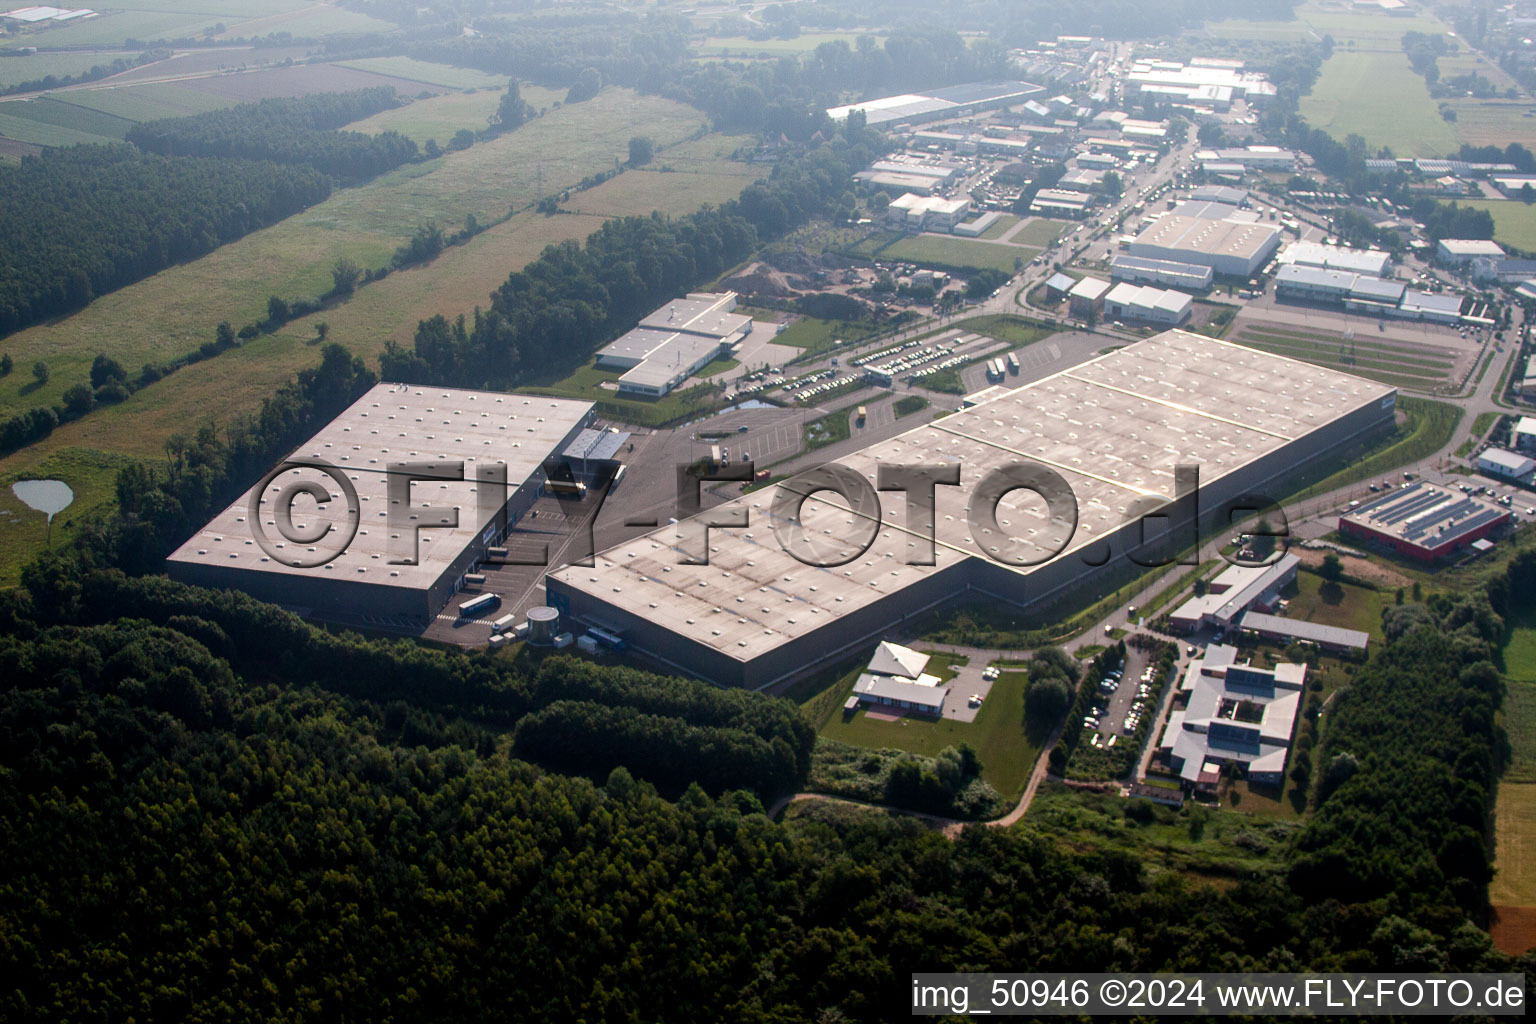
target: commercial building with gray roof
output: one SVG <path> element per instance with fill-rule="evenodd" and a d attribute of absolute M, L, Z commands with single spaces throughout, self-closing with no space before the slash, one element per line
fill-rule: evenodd
<path fill-rule="evenodd" d="M 1369 636 L 1367 632 L 1322 624 L 1249 610 L 1238 621 L 1239 628 L 1262 639 L 1283 642 L 1301 641 L 1316 645 L 1319 649 L 1336 654 L 1355 655 L 1364 654 L 1368 648 Z"/>
<path fill-rule="evenodd" d="M 903 500 L 861 494 L 852 502 L 799 478 L 733 499 L 710 514 L 733 517 L 738 527 L 704 529 L 695 519 L 652 532 L 599 553 L 591 567 L 567 566 L 546 576 L 547 600 L 573 617 L 621 632 L 633 647 L 684 672 L 730 685 L 762 687 L 854 653 L 903 621 L 946 602 L 970 600 L 1029 607 L 1129 569 L 1128 553 L 1144 559 L 1168 540 L 1163 532 L 1221 519 L 1223 503 L 1276 485 L 1314 459 L 1342 449 L 1393 423 L 1396 389 L 1318 366 L 1175 330 L 1124 347 L 845 456 L 834 465 L 874 486 L 882 466 L 955 465 L 961 485 L 934 488 L 932 565 L 923 513 L 910 518 Z M 977 484 L 1020 465 L 1058 474 L 1074 500 L 1052 510 L 1026 489 L 1001 502 L 995 524 L 983 520 Z M 1175 481 L 1179 464 L 1199 467 L 1199 489 Z"/>
<path fill-rule="evenodd" d="M 634 328 L 599 351 L 594 362 L 598 368 L 626 371 L 618 379 L 618 392 L 648 396 L 664 396 L 714 359 L 729 353 L 752 329 L 752 317 L 734 313 L 738 299 L 734 292 L 717 293 L 692 293 L 655 310 Z"/>
<path fill-rule="evenodd" d="M 379 384 L 297 448 L 259 493 L 246 494 L 217 515 L 169 557 L 166 570 L 174 578 L 194 585 L 235 589 L 323 620 L 356 622 L 361 617 L 390 617 L 425 625 L 462 585 L 463 578 L 535 502 L 544 483 L 543 464 L 565 452 L 591 420 L 593 404 L 585 401 L 447 388 Z M 393 464 L 461 462 L 463 479 L 417 481 L 401 507 L 390 489 Z M 293 502 L 292 527 L 316 537 L 313 541 L 288 541 L 275 521 L 291 484 L 311 482 L 331 495 L 322 506 L 307 496 Z M 324 460 L 337 476 L 298 465 L 299 460 Z M 349 486 L 357 496 L 353 508 L 344 492 Z M 255 532 L 258 525 L 268 539 L 269 551 Z M 453 526 L 428 525 L 446 517 Z M 341 553 L 327 562 L 319 560 L 337 549 Z M 494 481 L 504 473 L 505 489 Z"/>

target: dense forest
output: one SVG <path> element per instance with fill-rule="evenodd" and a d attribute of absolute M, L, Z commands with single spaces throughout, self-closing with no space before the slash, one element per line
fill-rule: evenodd
<path fill-rule="evenodd" d="M 334 181 L 352 185 L 417 158 L 416 144 L 392 131 L 372 136 L 334 128 L 395 105 L 394 89 L 382 87 L 293 99 L 271 99 L 201 115 L 144 123 L 129 131 L 130 146 L 75 146 L 48 150 L 15 166 L 0 164 L 0 335 L 82 308 L 95 298 L 272 224 L 327 198 Z M 42 423 L 17 423 L 7 428 L 7 448 L 47 434 Z"/>
<path fill-rule="evenodd" d="M 490 309 L 451 322 L 440 315 L 419 324 L 410 352 L 390 342 L 380 364 L 385 379 L 417 383 L 474 386 L 515 384 L 577 365 L 663 302 L 707 282 L 750 255 L 757 246 L 833 209 L 847 192 L 850 175 L 880 152 L 883 142 L 878 134 L 855 128 L 802 155 L 779 162 L 770 178 L 747 187 L 738 199 L 678 219 L 656 215 L 608 220 L 582 244 L 568 242 L 553 246 L 508 279 L 492 296 Z"/>
<path fill-rule="evenodd" d="M 1528 592 L 1536 558 L 1523 558 L 1487 599 L 1437 600 L 1392 611 L 1391 640 L 1332 712 L 1323 755 L 1333 778 L 1283 873 L 1211 888 L 1119 854 L 1065 848 L 1008 830 L 970 829 L 953 841 L 910 822 L 829 809 L 780 825 L 760 813 L 773 789 L 735 789 L 716 777 L 710 744 L 754 737 L 803 752 L 810 732 L 792 704 L 578 662 L 453 653 L 323 631 L 251 599 L 93 567 L 74 551 L 30 568 L 25 591 L 0 597 L 0 849 L 0 959 L 12 981 L 0 1002 L 7 1019 L 467 1020 L 501 1016 L 595 1020 L 886 1021 L 904 1013 L 910 970 L 1530 970 L 1536 963 L 1500 956 L 1476 925 L 1490 774 L 1501 749 L 1484 659 L 1503 625 L 1495 609 Z M 566 722 L 581 761 L 607 716 L 641 739 L 574 766 L 559 743 L 524 744 L 530 723 Z"/>
<path fill-rule="evenodd" d="M 324 174 L 312 168 L 243 160 L 166 158 L 118 145 L 55 148 L 11 166 L 0 164 L 0 334 L 86 306 L 94 296 L 109 292 L 280 220 L 326 198 L 332 186 Z"/>
<path fill-rule="evenodd" d="M 324 93 L 295 98 L 272 98 L 196 115 L 147 122 L 133 127 L 126 140 L 144 151 L 170 156 L 205 156 L 232 157 L 308 166 L 332 176 L 341 184 L 353 184 L 376 176 L 418 157 L 416 143 L 391 130 L 374 135 L 335 130 L 399 104 L 393 87 L 382 86 L 341 93 Z"/>

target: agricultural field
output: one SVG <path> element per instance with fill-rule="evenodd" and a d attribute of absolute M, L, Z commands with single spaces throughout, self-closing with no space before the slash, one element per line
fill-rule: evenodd
<path fill-rule="evenodd" d="M 0 108 L 7 114 L 100 136 L 110 141 L 121 140 L 135 123 L 129 120 L 59 100 L 46 97 L 28 101 L 8 104 Z"/>
<path fill-rule="evenodd" d="M 1005 672 L 993 685 L 974 722 L 964 723 L 947 719 L 936 720 L 910 716 L 891 721 L 869 717 L 862 709 L 845 720 L 841 712 L 832 716 L 819 733 L 826 739 L 874 749 L 894 748 L 934 757 L 946 747 L 967 743 L 976 750 L 982 765 L 982 776 L 1011 806 L 1021 795 L 1040 752 L 1039 746 L 1029 740 L 1024 720 L 1024 692 L 1027 680 L 1026 672 Z M 837 707 L 851 694 L 856 673 L 839 684 Z M 944 675 L 942 667 L 934 671 Z"/>
<path fill-rule="evenodd" d="M 1025 263 L 1038 254 L 1039 250 L 1025 247 L 1005 246 L 935 235 L 904 236 L 880 248 L 876 254 L 877 258 L 904 261 L 927 266 L 934 265 L 957 268 L 994 269 L 1010 275 L 1015 272 L 1016 261 L 1021 260 Z"/>
<path fill-rule="evenodd" d="M 1326 61 L 1312 92 L 1302 99 L 1300 111 L 1310 124 L 1341 140 L 1351 133 L 1362 135 L 1371 151 L 1389 145 L 1398 156 L 1443 156 L 1461 145 L 1455 126 L 1443 120 L 1423 78 L 1415 74 L 1400 47 L 1390 52 L 1350 53 L 1336 49 L 1333 57 Z M 1399 39 L 1405 28 L 1396 29 Z"/>
<path fill-rule="evenodd" d="M 39 80 L 51 75 L 58 77 L 79 75 L 97 66 L 107 66 L 119 59 L 132 59 L 138 55 L 138 51 L 111 52 L 94 51 L 86 53 L 44 53 L 0 58 L 0 89 L 24 82 Z"/>
<path fill-rule="evenodd" d="M 1361 334 L 1353 339 L 1264 323 L 1244 322 L 1229 339 L 1239 344 L 1370 378 L 1401 387 L 1424 391 L 1449 384 L 1456 367 L 1456 355 L 1448 350 Z"/>
<path fill-rule="evenodd" d="M 1512 752 L 1510 764 L 1500 784 L 1496 809 L 1496 876 L 1490 888 L 1490 900 L 1494 905 L 1536 907 L 1536 614 L 1529 610 L 1511 616 L 1512 636 L 1502 652 L 1507 689 L 1503 718 Z"/>
<path fill-rule="evenodd" d="M 524 206 L 536 199 L 537 155 L 563 144 L 562 156 L 542 163 L 545 188 L 568 184 L 611 165 L 637 127 L 666 143 L 696 130 L 698 112 L 670 101 L 607 89 L 593 101 L 562 108 L 494 140 L 425 163 L 405 166 L 361 187 L 337 191 L 330 199 L 277 225 L 238 240 L 193 263 L 174 268 L 99 299 L 79 314 L 14 334 L 0 343 L 23 367 L 45 358 L 53 372 L 49 384 L 34 394 L 21 395 L 23 373 L 0 379 L 0 410 L 5 416 L 43 402 L 58 402 L 64 389 L 83 378 L 96 352 L 107 352 L 131 369 L 190 351 L 208 339 L 218 321 L 229 319 L 236 327 L 263 319 L 267 296 L 318 296 L 330 287 L 330 267 L 343 255 L 363 266 L 382 266 L 419 225 L 433 221 L 452 232 L 472 213 L 485 225 L 502 219 L 511 205 Z M 436 287 L 437 300 L 406 311 L 389 302 L 392 313 L 468 312 L 484 302 L 509 271 L 553 241 L 587 236 L 601 224 L 600 218 L 579 216 L 547 218 L 528 215 L 505 231 L 448 252 L 438 264 L 455 263 L 453 256 L 500 241 L 514 249 L 515 264 L 497 261 L 458 269 Z M 410 341 L 418 316 L 407 321 L 370 320 L 367 333 L 339 338 L 373 353 L 389 338 Z M 367 308 L 376 294 L 394 291 L 395 275 L 379 285 L 363 289 L 351 305 Z M 327 314 L 334 331 L 346 319 L 338 309 Z M 399 276 L 431 275 L 432 267 Z"/>
<path fill-rule="evenodd" d="M 397 56 L 362 59 L 338 62 L 338 66 L 451 89 L 505 89 L 507 78 L 476 70 L 417 60 L 413 58 Z"/>
<path fill-rule="evenodd" d="M 72 88 L 51 93 L 49 98 L 137 122 L 195 114 L 232 106 L 238 101 L 195 90 L 182 83 L 145 83 L 129 86 L 109 86 L 98 84 L 88 87 Z"/>
<path fill-rule="evenodd" d="M 82 144 L 112 142 L 117 140 L 59 125 L 13 115 L 8 111 L 13 104 L 0 104 L 0 135 L 20 142 L 47 147 L 56 147 Z"/>
<path fill-rule="evenodd" d="M 1379 13 L 1354 13 L 1318 0 L 1297 6 L 1294 20 L 1269 22 L 1237 20 L 1206 23 L 1201 34 L 1222 39 L 1269 41 L 1306 40 L 1319 41 L 1326 35 L 1333 35 L 1339 52 L 1347 49 L 1400 51 L 1402 34 L 1409 31 L 1436 34 L 1446 33 L 1445 25 L 1427 16 L 1392 17 Z"/>
<path fill-rule="evenodd" d="M 221 39 L 242 38 L 286 31 L 297 37 L 319 37 L 338 32 L 392 31 L 398 26 L 325 3 L 300 0 L 173 0 L 151 3 L 146 0 L 130 0 L 130 6 L 106 8 L 100 15 L 64 24 L 39 23 L 22 28 L 13 42 L 17 44 L 52 47 L 121 46 L 129 39 L 144 41 L 210 36 L 222 25 Z"/>
<path fill-rule="evenodd" d="M 1495 240 L 1510 247 L 1529 252 L 1536 252 L 1536 204 L 1527 204 L 1518 200 L 1480 200 L 1467 200 L 1461 204 L 1487 210 L 1493 215 L 1495 224 Z"/>
<path fill-rule="evenodd" d="M 448 92 L 416 100 L 406 105 L 382 112 L 347 126 L 348 130 L 374 134 L 388 130 L 394 130 L 423 146 L 430 138 L 445 146 L 455 133 L 462 129 L 477 131 L 485 129 L 496 112 L 504 92 L 504 81 L 501 88 Z M 563 98 L 563 92 L 522 85 L 520 95 L 536 109 L 547 109 L 553 101 Z"/>
<path fill-rule="evenodd" d="M 842 32 L 804 33 L 790 39 L 755 40 L 743 36 L 727 37 L 714 37 L 694 42 L 692 46 L 696 55 L 711 55 L 743 57 L 766 56 L 797 56 L 815 49 L 824 42 L 844 41 L 851 47 L 855 46 L 857 37 L 865 33 Z M 877 43 L 883 43 L 883 37 L 876 35 Z"/>
<path fill-rule="evenodd" d="M 679 215 L 696 209 L 705 202 L 716 205 L 735 198 L 760 175 L 752 165 L 721 158 L 713 161 L 694 161 L 689 170 L 654 170 L 648 167 L 630 171 L 586 191 L 575 192 L 560 206 L 563 211 L 607 217 L 654 210 L 669 215 Z"/>
<path fill-rule="evenodd" d="M 1529 101 L 1513 101 L 1494 99 L 1457 98 L 1445 101 L 1457 112 L 1457 120 L 1452 127 L 1460 141 L 1476 146 L 1496 145 L 1502 148 L 1514 141 L 1529 147 L 1536 147 L 1536 116 L 1525 116 L 1532 108 Z"/>
<path fill-rule="evenodd" d="M 7 414 L 45 402 L 59 402 L 63 389 L 84 378 L 96 352 L 109 352 L 133 372 L 144 362 L 184 354 L 209 339 L 222 318 L 238 326 L 263 318 L 267 295 L 315 296 L 330 287 L 330 266 L 343 254 L 366 266 L 382 265 L 416 225 L 413 217 L 391 222 L 382 211 L 409 204 L 399 196 L 418 190 L 446 211 L 500 188 L 499 202 L 532 202 L 534 174 L 529 158 L 564 132 L 587 139 L 585 167 L 567 153 L 564 182 L 609 166 L 637 126 L 660 141 L 672 141 L 696 127 L 698 113 L 669 101 L 606 90 L 598 99 L 556 111 L 498 139 L 384 177 L 186 264 L 104 297 L 74 316 L 13 335 L 0 342 L 22 368 L 44 357 L 53 372 L 46 388 L 23 394 L 31 374 L 17 373 L 0 380 L 0 407 Z M 452 316 L 486 304 L 492 290 L 551 243 L 583 239 L 603 223 L 600 217 L 569 215 L 548 217 L 526 210 L 444 253 L 427 266 L 401 271 L 359 289 L 353 299 L 184 369 L 115 406 L 98 409 L 83 420 L 63 426 L 45 441 L 0 461 L 0 472 L 33 474 L 52 453 L 74 448 L 108 460 L 122 453 L 157 459 L 166 436 L 252 414 L 276 387 L 319 359 L 315 323 L 326 321 L 329 340 L 340 342 L 373 365 L 388 340 L 409 346 L 419 321 L 438 313 Z M 8 517 L 0 517 L 0 549 L 16 561 L 0 564 L 0 584 L 13 582 L 20 565 L 37 550 L 34 538 L 15 531 Z M 500 164 L 495 181 L 485 181 L 490 164 Z M 635 416 L 655 416 L 658 411 L 636 408 Z M 546 186 L 555 179 L 546 163 Z M 462 211 L 444 226 L 456 227 Z"/>

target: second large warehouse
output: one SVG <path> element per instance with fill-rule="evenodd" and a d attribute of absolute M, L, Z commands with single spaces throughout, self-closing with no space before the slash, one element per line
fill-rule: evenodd
<path fill-rule="evenodd" d="M 172 554 L 166 567 L 173 578 L 196 585 L 236 589 L 322 620 L 351 622 L 378 617 L 425 625 L 461 586 L 463 579 L 532 505 L 545 482 L 544 463 L 560 457 L 592 419 L 592 402 L 448 388 L 379 384 L 294 451 L 262 488 L 238 499 Z M 462 464 L 462 479 L 435 479 L 412 484 L 403 500 L 390 490 L 392 468 L 397 487 L 404 475 L 395 466 L 431 463 Z M 292 507 L 290 533 L 313 534 L 314 541 L 290 541 L 275 520 L 279 507 Z M 330 494 L 323 505 L 310 496 L 284 497 L 285 490 L 308 482 Z M 303 460 L 324 460 L 329 473 L 296 465 Z M 402 564 L 404 555 L 414 550 L 415 564 Z M 433 525 L 451 517 L 454 527 Z"/>
<path fill-rule="evenodd" d="M 1396 389 L 1312 365 L 1175 329 L 1107 354 L 846 456 L 836 464 L 875 485 L 884 466 L 957 467 L 960 484 L 934 487 L 935 542 L 899 492 L 853 508 L 832 491 L 815 492 L 794 512 L 795 484 L 749 493 L 713 511 L 738 517 L 738 528 L 713 528 L 702 538 L 696 521 L 665 527 L 600 553 L 592 567 L 566 566 L 545 578 L 549 602 L 579 620 L 621 633 L 628 644 L 681 671 L 725 684 L 760 688 L 847 656 L 914 616 L 952 600 L 985 600 L 1033 606 L 1125 568 L 1125 557 L 1195 515 L 1195 495 L 1176 489 L 1175 466 L 1195 464 L 1200 470 L 1199 516 L 1216 517 L 1223 503 L 1263 491 L 1322 455 L 1339 450 L 1393 423 Z M 997 506 L 996 522 L 977 517 L 992 503 L 975 495 L 980 482 L 1017 465 L 1049 468 L 1069 486 L 1076 513 L 1020 490 Z M 862 552 L 850 539 L 872 533 L 874 539 Z"/>

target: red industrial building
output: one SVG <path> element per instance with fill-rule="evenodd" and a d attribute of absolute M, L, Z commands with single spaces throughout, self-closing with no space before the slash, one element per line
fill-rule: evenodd
<path fill-rule="evenodd" d="M 1438 485 L 1420 481 L 1392 491 L 1341 516 L 1338 528 L 1342 536 L 1366 541 L 1413 559 L 1426 562 L 1442 559 L 1506 526 L 1512 518 L 1510 512 L 1497 506 Z"/>

